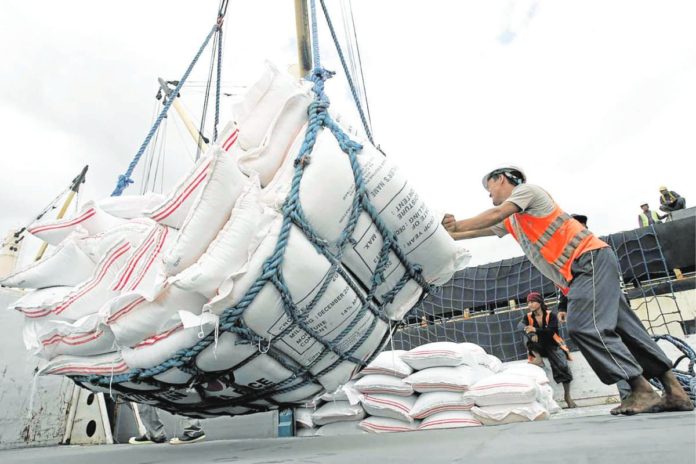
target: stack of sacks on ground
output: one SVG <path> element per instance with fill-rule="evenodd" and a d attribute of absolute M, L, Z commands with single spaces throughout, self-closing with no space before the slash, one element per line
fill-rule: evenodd
<path fill-rule="evenodd" d="M 477 345 L 470 343 L 436 342 L 424 345 L 411 350 L 401 358 L 418 371 L 405 379 L 420 395 L 410 412 L 412 418 L 421 420 L 419 430 L 480 426 L 481 424 L 471 413 L 473 402 L 464 395 L 474 383 L 493 374 L 493 369 L 497 369 L 499 361 L 494 357 L 487 355 L 483 349 Z"/>
<path fill-rule="evenodd" d="M 316 428 L 313 434 L 315 436 L 327 436 L 348 435 L 365 433 L 360 427 L 360 422 L 365 416 L 365 412 L 362 406 L 358 403 L 349 401 L 348 392 L 352 389 L 354 382 L 350 381 L 345 385 L 341 387 L 334 392 L 321 395 L 319 399 L 325 403 L 318 407 L 311 415 L 313 423 Z"/>
<path fill-rule="evenodd" d="M 400 358 L 406 351 L 396 350 L 382 352 L 360 373 L 360 377 L 355 383 L 353 388 L 360 402 L 368 415 L 359 426 L 364 430 L 375 433 L 413 431 L 417 429 L 418 423 L 411 418 L 409 413 L 417 398 L 411 385 L 404 381 L 414 370 Z"/>
<path fill-rule="evenodd" d="M 277 403 L 301 403 L 323 391 L 332 391 L 345 384 L 382 345 L 388 334 L 388 319 L 399 320 L 421 298 L 422 287 L 411 279 L 386 302 L 385 294 L 396 285 L 406 269 L 392 251 L 373 301 L 364 301 L 383 239 L 368 214 L 360 214 L 350 243 L 337 266 L 317 249 L 297 225 L 290 229 L 281 270 L 297 313 L 291 317 L 286 311 L 291 307 L 271 282 L 266 282 L 238 320 L 238 326 L 253 332 L 267 343 L 251 343 L 238 333 L 217 331 L 220 314 L 240 302 L 264 272 L 265 261 L 274 253 L 283 220 L 282 207 L 291 186 L 296 157 L 305 138 L 307 109 L 313 98 L 310 84 L 298 82 L 271 66 L 235 108 L 236 122 L 228 124 L 217 141 L 168 195 L 121 196 L 87 204 L 75 217 L 33 224 L 28 231 L 56 247 L 41 260 L 0 281 L 0 285 L 36 289 L 13 305 L 26 316 L 25 340 L 28 347 L 49 361 L 41 372 L 72 376 L 101 375 L 101 384 L 85 384 L 94 391 L 117 391 L 137 401 L 155 404 L 171 411 L 200 417 L 251 412 L 275 407 Z M 422 275 L 429 284 L 443 284 L 468 261 L 470 254 L 456 245 L 427 206 L 392 163 L 367 144 L 358 156 L 369 198 L 407 257 L 422 268 Z M 319 239 L 330 245 L 337 241 L 348 222 L 355 192 L 352 166 L 329 130 L 322 130 L 304 172 L 299 194 L 303 212 Z M 215 340 L 181 368 L 168 366 L 173 355 L 184 352 L 214 333 Z M 151 377 L 112 383 L 103 378 L 135 370 L 158 369 Z M 214 374 L 199 382 L 190 367 Z M 352 353 L 352 360 L 342 358 L 335 350 Z M 299 317 L 311 331 L 305 331 L 296 323 Z M 378 317 L 381 303 L 386 317 Z"/>
<path fill-rule="evenodd" d="M 484 425 L 495 425 L 548 419 L 550 413 L 558 412 L 559 408 L 553 399 L 553 392 L 543 369 L 529 364 L 523 361 L 508 365 L 503 365 L 503 371 L 478 381 L 469 390 L 465 396 L 476 404 L 471 410 L 474 416 Z"/>

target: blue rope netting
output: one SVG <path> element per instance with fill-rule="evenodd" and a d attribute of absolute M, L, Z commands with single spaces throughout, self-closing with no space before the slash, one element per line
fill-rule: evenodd
<path fill-rule="evenodd" d="M 272 357 L 293 374 L 286 379 L 258 390 L 236 385 L 233 386 L 247 394 L 233 399 L 207 398 L 198 386 L 205 381 L 222 377 L 232 371 L 209 373 L 195 367 L 195 357 L 217 340 L 215 333 L 210 333 L 191 347 L 177 351 L 165 362 L 148 369 L 133 369 L 126 373 L 117 375 L 93 375 L 72 377 L 79 383 L 106 386 L 130 396 L 158 401 L 161 407 L 179 412 L 197 412 L 216 406 L 247 405 L 258 398 L 274 403 L 269 397 L 292 391 L 317 380 L 345 361 L 364 367 L 379 351 L 379 346 L 366 361 L 355 356 L 355 352 L 368 340 L 380 320 L 390 324 L 383 310 L 410 279 L 414 280 L 428 293 L 436 290 L 423 279 L 420 266 L 411 263 L 399 245 L 395 234 L 387 227 L 369 198 L 365 179 L 357 157 L 363 146 L 352 140 L 328 114 L 329 100 L 324 91 L 324 82 L 334 74 L 320 66 L 315 1 L 311 0 L 311 5 L 314 58 L 314 68 L 307 78 L 313 83 L 314 99 L 308 108 L 308 125 L 303 143 L 295 159 L 291 188 L 282 208 L 282 226 L 273 252 L 264 263 L 261 274 L 237 304 L 224 310 L 219 320 L 219 331 L 236 333 L 246 343 L 258 345 L 259 352 Z M 329 243 L 318 235 L 304 214 L 300 200 L 300 184 L 306 168 L 311 162 L 311 155 L 319 133 L 327 128 L 336 139 L 341 149 L 349 158 L 355 184 L 355 192 L 347 224 L 335 243 Z M 241 317 L 267 283 L 273 285 L 282 297 L 284 314 L 292 321 L 275 339 L 283 337 L 298 326 L 325 348 L 309 365 L 301 366 L 275 348 L 271 340 L 267 340 L 245 325 Z M 330 263 L 330 268 L 315 296 L 306 308 L 298 308 L 290 293 L 282 269 L 289 238 L 293 227 L 299 228 L 313 245 Z M 323 337 L 307 323 L 307 318 L 337 275 L 343 278 L 359 298 L 361 306 L 343 330 L 332 341 Z M 354 243 L 353 235 L 359 218 L 363 212 L 367 213 L 382 236 L 383 243 L 368 290 L 363 289 L 341 265 L 344 249 Z M 174 386 L 153 378 L 173 368 L 177 368 L 194 376 L 189 386 L 201 393 L 203 402 L 192 405 L 162 402 L 160 398 L 149 396 Z M 404 267 L 405 273 L 393 287 L 382 295 L 377 294 L 378 287 L 384 283 L 390 253 L 394 254 Z M 373 316 L 369 329 L 347 349 L 341 349 L 341 343 L 369 312 Z M 143 383 L 162 387 L 160 391 L 145 392 L 121 386 L 125 382 Z M 319 372 L 311 372 L 328 354 L 335 354 L 337 359 Z M 391 329 L 382 338 L 385 343 Z"/>

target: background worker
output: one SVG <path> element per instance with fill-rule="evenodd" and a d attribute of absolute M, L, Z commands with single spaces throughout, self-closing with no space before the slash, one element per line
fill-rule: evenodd
<path fill-rule="evenodd" d="M 661 186 L 659 189 L 660 193 L 660 205 L 659 209 L 663 211 L 668 213 L 685 208 L 685 198 L 681 197 L 677 192 L 671 191 L 665 186 Z"/>
<path fill-rule="evenodd" d="M 503 166 L 487 173 L 483 179 L 483 184 L 492 200 L 494 207 L 470 218 L 458 221 L 451 213 L 444 216 L 443 224 L 455 240 L 487 236 L 511 234 L 517 240 L 528 258 L 540 272 L 553 281 L 568 297 L 568 324 L 569 332 L 594 371 L 604 384 L 613 384 L 626 379 L 631 387 L 631 394 L 617 407 L 612 410 L 612 414 L 634 414 L 648 412 L 693 410 L 693 405 L 672 371 L 671 362 L 649 335 L 623 295 L 620 286 L 620 275 L 617 257 L 609 246 L 564 212 L 546 191 L 537 186 L 527 184 L 524 172 L 516 166 Z M 662 398 L 654 392 L 647 378 L 658 377 L 666 390 Z"/>
<path fill-rule="evenodd" d="M 667 216 L 661 216 L 655 212 L 650 210 L 648 203 L 643 203 L 641 206 L 641 212 L 638 217 L 639 227 L 645 227 L 662 222 L 662 218 Z"/>
<path fill-rule="evenodd" d="M 568 408 L 575 408 L 577 404 L 571 399 L 570 384 L 573 378 L 568 362 L 572 359 L 569 351 L 563 340 L 558 333 L 558 319 L 548 308 L 541 294 L 533 291 L 527 297 L 528 306 L 531 311 L 526 314 L 521 321 L 527 340 L 527 347 L 530 357 L 529 361 L 543 368 L 543 357 L 548 358 L 551 368 L 553 377 L 555 382 L 563 385 L 564 393 L 564 398 Z"/>
<path fill-rule="evenodd" d="M 137 409 L 146 431 L 144 435 L 129 438 L 129 444 L 137 445 L 144 444 L 163 443 L 167 441 L 165 428 L 159 416 L 157 408 L 146 404 L 139 404 Z M 184 430 L 181 436 L 172 438 L 168 443 L 176 445 L 192 443 L 201 441 L 206 437 L 199 420 L 188 418 L 185 423 Z M 134 411 L 131 403 L 129 403 Z"/>

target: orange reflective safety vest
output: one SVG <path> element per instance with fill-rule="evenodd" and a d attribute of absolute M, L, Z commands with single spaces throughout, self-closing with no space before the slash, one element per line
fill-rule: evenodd
<path fill-rule="evenodd" d="M 572 355 L 571 357 L 570 351 L 565 343 L 564 339 L 557 333 L 553 333 L 553 340 L 557 343 L 561 350 L 563 350 L 568 360 L 572 360 Z M 533 312 L 527 313 L 528 325 L 534 327 L 534 319 Z M 551 313 L 550 311 L 546 311 L 545 326 L 548 327 L 550 319 Z"/>
<path fill-rule="evenodd" d="M 540 272 L 551 280 L 566 294 L 572 278 L 571 267 L 574 260 L 583 253 L 609 246 L 598 238 L 576 220 L 561 210 L 554 202 L 554 210 L 548 215 L 544 217 L 536 217 L 523 212 L 514 214 L 504 220 L 504 224 L 507 230 L 519 243 L 528 259 Z"/>

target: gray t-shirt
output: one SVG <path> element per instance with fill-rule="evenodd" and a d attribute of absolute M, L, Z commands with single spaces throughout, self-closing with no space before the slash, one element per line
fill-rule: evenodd
<path fill-rule="evenodd" d="M 514 204 L 518 206 L 522 212 L 537 217 L 544 217 L 550 214 L 554 209 L 554 202 L 550 195 L 545 190 L 537 186 L 524 183 L 514 187 L 510 196 L 506 201 Z M 490 227 L 490 228 L 499 238 L 509 233 L 502 222 Z"/>

